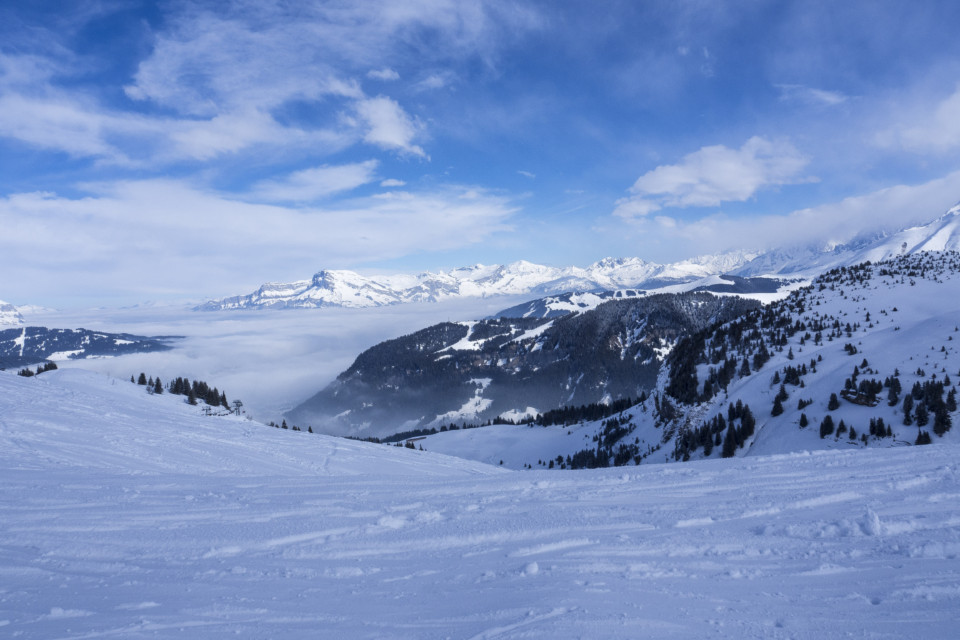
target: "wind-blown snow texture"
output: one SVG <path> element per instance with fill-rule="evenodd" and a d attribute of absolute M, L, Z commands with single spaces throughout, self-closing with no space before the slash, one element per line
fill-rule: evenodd
<path fill-rule="evenodd" d="M 0 629 L 5 637 L 40 638 L 152 637 L 417 638 L 720 637 L 815 638 L 843 636 L 953 638 L 960 599 L 960 483 L 955 446 L 820 453 L 577 472 L 512 472 L 429 453 L 273 429 L 234 417 L 204 417 L 174 396 L 149 396 L 138 386 L 71 369 L 27 379 L 0 373 Z"/>

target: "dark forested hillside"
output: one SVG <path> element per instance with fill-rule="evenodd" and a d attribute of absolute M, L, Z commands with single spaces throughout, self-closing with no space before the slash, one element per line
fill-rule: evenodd
<path fill-rule="evenodd" d="M 495 318 L 472 323 L 444 323 L 378 345 L 366 351 L 328 387 L 286 416 L 300 424 L 311 424 L 336 433 L 377 435 L 444 422 L 464 421 L 474 423 L 505 415 L 519 417 L 571 405 L 580 405 L 638 396 L 655 385 L 661 361 L 680 338 L 719 321 L 729 320 L 759 306 L 758 302 L 701 293 L 660 294 L 634 299 L 615 299 L 585 312 L 554 318 Z"/>
<path fill-rule="evenodd" d="M 115 356 L 132 353 L 170 350 L 169 337 L 146 337 L 127 334 L 116 334 L 82 329 L 52 329 L 44 327 L 19 327 L 11 329 L 0 330 L 0 367 L 18 367 L 44 361 L 51 358 L 62 359 L 75 359 L 96 356 Z"/>

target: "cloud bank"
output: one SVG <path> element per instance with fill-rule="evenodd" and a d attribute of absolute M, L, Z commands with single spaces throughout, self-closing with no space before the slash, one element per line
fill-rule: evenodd
<path fill-rule="evenodd" d="M 630 189 L 631 196 L 618 201 L 614 214 L 626 218 L 644 216 L 667 207 L 706 207 L 717 206 L 724 202 L 736 202 L 748 200 L 763 188 L 803 182 L 811 180 L 800 175 L 809 160 L 787 141 L 772 141 L 754 135 L 737 150 L 721 145 L 708 146 L 687 155 L 677 164 L 660 166 L 639 177 Z"/>

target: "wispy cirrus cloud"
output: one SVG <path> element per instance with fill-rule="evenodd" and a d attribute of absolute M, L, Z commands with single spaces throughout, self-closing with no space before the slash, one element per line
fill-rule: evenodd
<path fill-rule="evenodd" d="M 249 194 L 253 198 L 274 202 L 293 202 L 300 203 L 313 202 L 340 193 L 352 190 L 358 187 L 376 181 L 376 171 L 379 164 L 375 159 L 362 162 L 344 165 L 324 166 L 300 170 L 280 179 L 265 180 L 254 184 Z"/>
<path fill-rule="evenodd" d="M 203 188 L 182 180 L 150 179 L 85 185 L 83 197 L 67 197 L 52 193 L 18 193 L 0 199 L 0 271 L 22 274 L 16 282 L 8 281 L 3 295 L 16 300 L 29 300 L 32 291 L 43 289 L 51 298 L 68 299 L 77 291 L 103 299 L 168 295 L 172 291 L 190 291 L 191 295 L 216 296 L 251 285 L 251 280 L 296 279 L 321 267 L 349 267 L 421 252 L 459 249 L 483 242 L 494 234 L 507 231 L 516 207 L 505 197 L 477 188 L 451 185 L 420 192 L 393 191 L 369 197 L 347 199 L 325 206 L 284 206 Z M 292 174 L 287 180 L 260 184 L 260 193 L 275 195 L 278 201 L 298 195 L 311 195 L 346 184 L 333 178 L 337 171 L 355 176 L 343 178 L 355 184 L 366 180 L 375 167 L 362 163 L 350 167 Z M 48 257 L 41 261 L 35 260 L 38 246 Z M 183 281 L 196 283 L 184 290 Z"/>
<path fill-rule="evenodd" d="M 382 81 L 395 81 L 400 79 L 400 76 L 398 72 L 389 68 L 383 68 L 368 71 L 366 75 L 369 78 Z"/>
<path fill-rule="evenodd" d="M 639 177 L 630 189 L 631 196 L 618 201 L 614 214 L 626 218 L 649 215 L 666 207 L 704 207 L 717 206 L 724 202 L 740 202 L 748 199 L 765 187 L 806 182 L 811 179 L 800 175 L 810 160 L 785 139 L 772 141 L 756 136 L 749 139 L 737 150 L 721 145 L 708 146 L 684 156 L 678 164 L 660 166 Z"/>
<path fill-rule="evenodd" d="M 506 32 L 537 28 L 537 12 L 497 0 L 465 3 L 449 0 L 396 3 L 383 0 L 355 5 L 290 6 L 282 2 L 243 3 L 215 8 L 201 3 L 180 5 L 154 33 L 151 48 L 120 87 L 92 86 L 75 80 L 90 71 L 66 46 L 37 45 L 32 53 L 0 53 L 0 135 L 34 146 L 120 164 L 135 164 L 138 156 L 148 156 L 153 162 L 203 161 L 267 147 L 289 154 L 331 154 L 355 144 L 368 144 L 403 155 L 428 156 L 422 146 L 427 126 L 401 103 L 399 96 L 368 96 L 362 87 L 364 78 L 397 83 L 402 77 L 395 64 L 428 64 L 438 70 L 426 80 L 430 86 L 441 86 L 455 76 L 444 68 L 470 59 L 493 60 Z M 96 12 L 73 17 L 78 20 L 101 16 Z M 117 100 L 116 90 L 121 88 L 128 101 Z M 406 88 L 414 91 L 424 88 L 414 82 Z M 49 32 L 49 41 L 56 42 L 57 33 Z"/>
<path fill-rule="evenodd" d="M 780 92 L 780 97 L 781 101 L 790 102 L 797 102 L 810 105 L 831 107 L 845 103 L 850 97 L 841 92 L 828 90 L 796 84 L 777 84 L 776 87 Z"/>

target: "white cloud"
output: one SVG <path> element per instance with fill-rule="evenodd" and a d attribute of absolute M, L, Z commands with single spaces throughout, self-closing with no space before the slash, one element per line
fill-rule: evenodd
<path fill-rule="evenodd" d="M 179 297 L 225 295 L 254 283 L 274 279 L 277 274 L 310 273 L 321 267 L 338 268 L 402 257 L 416 252 L 449 251 L 486 241 L 494 234 L 509 230 L 508 222 L 515 209 L 506 198 L 475 189 L 452 186 L 419 193 L 400 192 L 346 201 L 330 207 L 286 207 L 246 201 L 230 195 L 201 189 L 182 181 L 157 179 L 86 185 L 89 196 L 73 198 L 47 193 L 19 193 L 0 199 L 0 272 L 19 274 L 5 282 L 4 296 L 23 301 L 66 297 L 139 300 L 172 295 Z"/>
<path fill-rule="evenodd" d="M 918 110 L 909 123 L 892 132 L 881 134 L 884 140 L 896 140 L 903 149 L 918 153 L 928 152 L 943 153 L 960 147 L 960 87 L 954 93 L 943 100 L 932 110 Z"/>
<path fill-rule="evenodd" d="M 659 204 L 651 200 L 640 198 L 632 198 L 629 197 L 620 199 L 616 202 L 616 206 L 613 212 L 615 216 L 627 219 L 647 216 L 651 213 L 658 211 L 662 208 Z"/>
<path fill-rule="evenodd" d="M 28 74 L 42 67 L 35 57 L 0 56 L 0 135 L 42 148 L 65 152 L 76 157 L 93 157 L 105 163 L 154 166 L 186 159 L 206 161 L 225 154 L 238 153 L 255 146 L 277 146 L 287 150 L 322 149 L 331 154 L 358 140 L 359 136 L 347 128 L 339 130 L 316 128 L 305 130 L 279 124 L 271 115 L 256 109 L 220 113 L 209 118 L 150 116 L 106 108 L 89 96 L 55 87 L 41 71 L 33 79 Z"/>
<path fill-rule="evenodd" d="M 530 179 L 535 179 L 536 177 L 537 176 L 533 173 L 528 171 L 523 170 L 519 170 L 516 172 L 520 175 Z"/>
<path fill-rule="evenodd" d="M 838 91 L 833 91 L 810 87 L 797 84 L 777 84 L 776 87 L 780 90 L 781 94 L 780 98 L 782 101 L 797 102 L 818 106 L 836 106 L 842 104 L 848 100 L 848 96 Z"/>
<path fill-rule="evenodd" d="M 799 175 L 809 160 L 787 141 L 772 141 L 756 136 L 746 141 L 740 149 L 731 149 L 722 145 L 709 146 L 687 155 L 678 164 L 660 166 L 639 177 L 630 190 L 632 196 L 618 201 L 614 214 L 621 217 L 642 216 L 666 207 L 701 207 L 716 206 L 723 202 L 745 201 L 764 187 L 798 183 L 810 180 Z"/>
<path fill-rule="evenodd" d="M 632 221 L 628 233 L 640 242 L 681 247 L 685 253 L 668 259 L 684 258 L 696 253 L 710 253 L 732 249 L 765 249 L 809 245 L 824 246 L 849 242 L 857 238 L 893 232 L 903 228 L 931 221 L 956 203 L 960 189 L 960 170 L 920 185 L 899 185 L 835 202 L 798 210 L 782 215 L 751 216 L 746 218 L 733 218 L 717 214 L 693 220 L 663 219 L 661 215 L 652 220 L 637 219 Z"/>
<path fill-rule="evenodd" d="M 364 76 L 388 80 L 400 78 L 394 67 L 409 60 L 430 68 L 444 68 L 472 60 L 492 61 L 509 34 L 538 28 L 536 12 L 497 0 L 473 2 L 426 0 L 304 4 L 266 0 L 255 3 L 228 4 L 214 11 L 198 3 L 169 4 L 161 28 L 152 33 L 151 48 L 125 86 L 106 87 L 83 82 L 91 62 L 72 53 L 53 31 L 42 33 L 52 41 L 36 44 L 37 55 L 0 55 L 0 134 L 35 146 L 115 163 L 201 161 L 269 146 L 290 155 L 309 150 L 330 153 L 364 140 L 386 149 L 427 157 L 423 149 L 412 142 L 425 127 L 388 98 L 369 98 L 359 84 Z M 343 113 L 358 104 L 367 116 L 366 130 L 360 132 Z M 115 99 L 115 89 L 143 105 L 134 111 Z M 297 104 L 296 118 L 283 110 Z M 420 36 L 430 31 L 429 44 Z M 448 79 L 443 71 L 435 78 Z"/>
<path fill-rule="evenodd" d="M 402 180 L 396 179 L 387 179 L 380 182 L 380 186 L 385 188 L 400 187 L 405 186 L 406 182 Z"/>
<path fill-rule="evenodd" d="M 375 160 L 369 160 L 364 162 L 337 166 L 324 166 L 296 171 L 282 180 L 266 180 L 255 184 L 251 190 L 250 195 L 255 198 L 275 202 L 311 202 L 367 184 L 376 179 L 376 170 L 379 163 Z"/>
<path fill-rule="evenodd" d="M 98 157 L 121 161 L 125 160 L 125 154 L 106 140 L 105 131 L 149 134 L 149 123 L 135 116 L 119 116 L 99 113 L 94 109 L 85 108 L 65 96 L 32 97 L 10 92 L 0 96 L 0 135 L 18 140 L 41 148 L 62 151 L 70 155 L 80 157 Z"/>
<path fill-rule="evenodd" d="M 421 157 L 426 157 L 424 150 L 412 142 L 420 135 L 422 125 L 408 115 L 396 101 L 384 96 L 359 101 L 356 105 L 357 114 L 366 125 L 366 131 L 363 137 L 364 141 L 383 148 L 397 150 Z"/>
<path fill-rule="evenodd" d="M 400 74 L 395 70 L 388 68 L 369 70 L 366 74 L 368 78 L 384 81 L 395 81 L 400 79 Z"/>
<path fill-rule="evenodd" d="M 457 80 L 457 76 L 453 72 L 445 71 L 431 74 L 418 82 L 414 85 L 414 90 L 419 91 L 429 91 L 443 88 L 452 84 Z"/>

